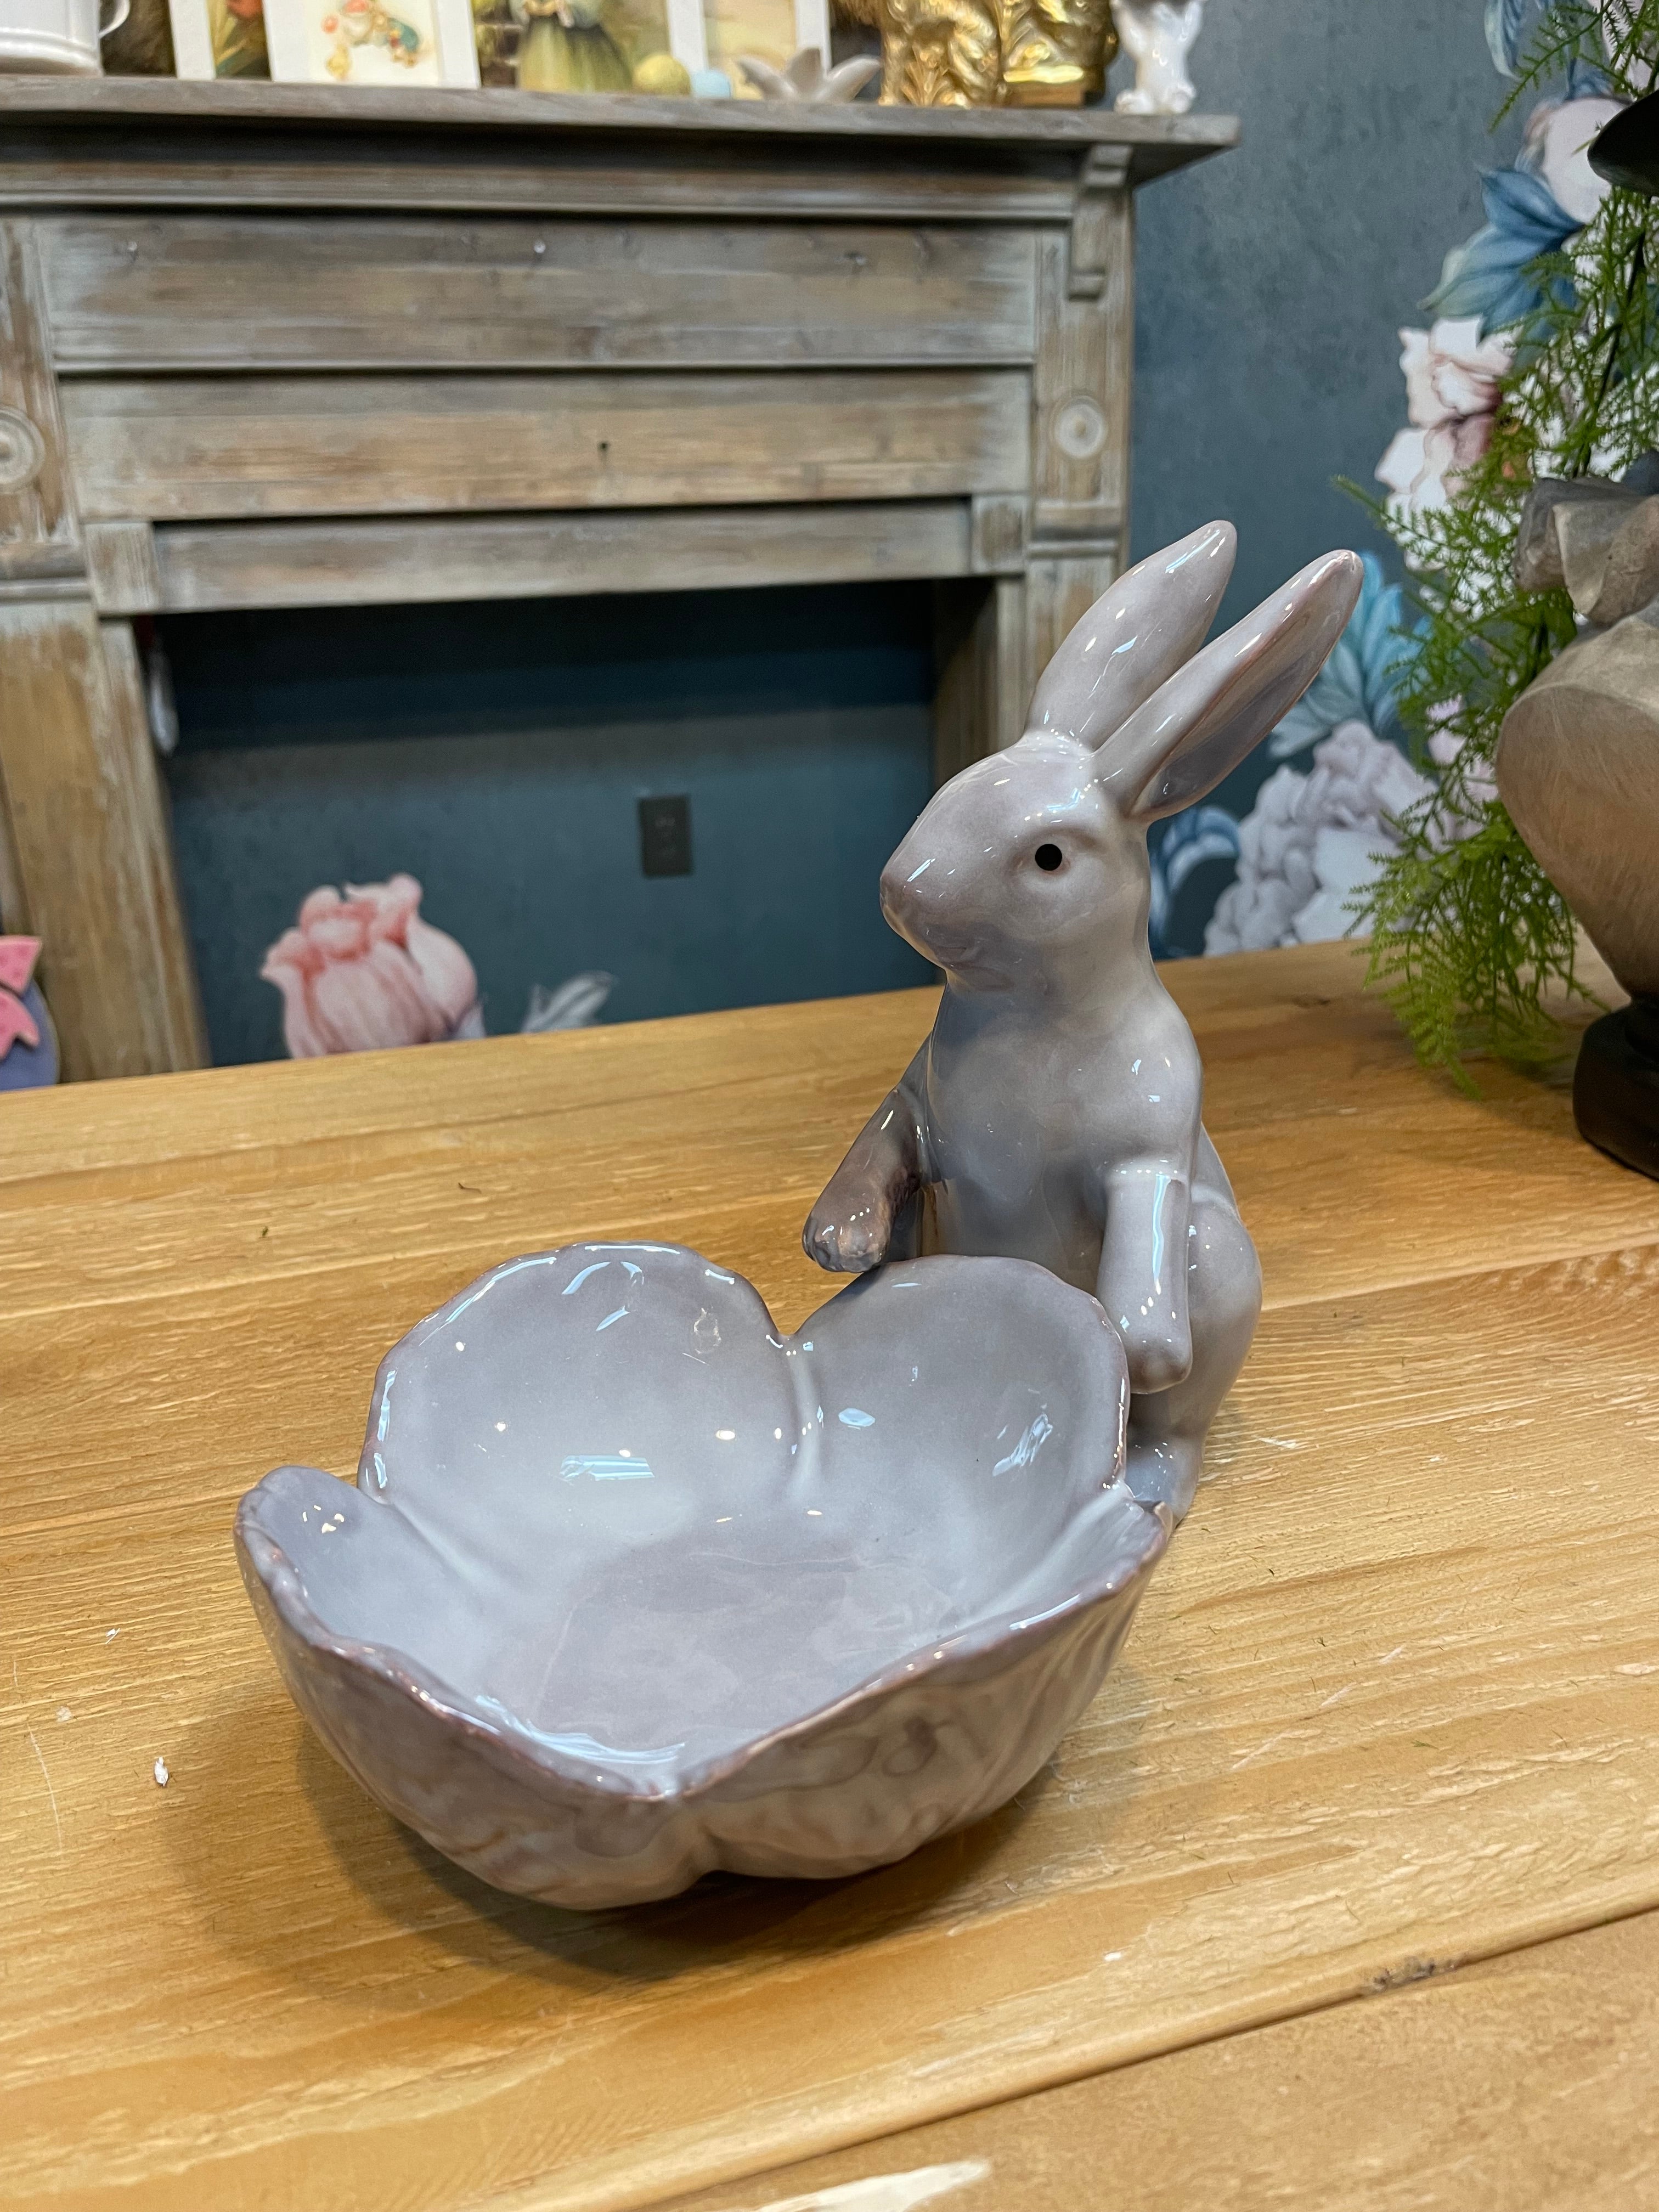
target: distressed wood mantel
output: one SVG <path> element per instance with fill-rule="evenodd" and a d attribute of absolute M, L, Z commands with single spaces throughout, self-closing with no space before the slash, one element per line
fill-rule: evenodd
<path fill-rule="evenodd" d="M 135 618 L 193 611 L 504 598 L 778 582 L 932 578 L 938 599 L 936 769 L 942 777 L 1015 732 L 1036 672 L 1121 561 L 1127 501 L 1133 187 L 1236 142 L 1230 118 L 1125 118 L 1104 111 L 975 112 L 117 80 L 0 82 L 0 896 L 8 926 L 38 934 L 70 1077 L 153 1073 L 200 1064 L 206 1046 L 146 713 Z"/>

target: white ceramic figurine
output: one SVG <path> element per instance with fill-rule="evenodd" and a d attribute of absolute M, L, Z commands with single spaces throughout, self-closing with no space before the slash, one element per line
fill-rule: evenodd
<path fill-rule="evenodd" d="M 1136 83 L 1116 96 L 1115 111 L 1127 114 L 1184 114 L 1192 107 L 1195 90 L 1188 73 L 1187 58 L 1201 27 L 1204 0 L 1115 0 L 1114 16 L 1122 50 L 1136 61 Z"/>

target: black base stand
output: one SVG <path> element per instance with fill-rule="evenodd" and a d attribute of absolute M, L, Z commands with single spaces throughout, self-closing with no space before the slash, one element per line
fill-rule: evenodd
<path fill-rule="evenodd" d="M 1573 1102 L 1577 1126 L 1585 1139 L 1624 1164 L 1659 1180 L 1659 998 L 1638 998 L 1625 1008 L 1596 1020 L 1584 1035 L 1574 1075 Z"/>

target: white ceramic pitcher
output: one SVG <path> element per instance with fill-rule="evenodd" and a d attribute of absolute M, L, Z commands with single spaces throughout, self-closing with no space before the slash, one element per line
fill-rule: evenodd
<path fill-rule="evenodd" d="M 102 74 L 100 40 L 126 21 L 131 0 L 0 0 L 0 73 Z"/>

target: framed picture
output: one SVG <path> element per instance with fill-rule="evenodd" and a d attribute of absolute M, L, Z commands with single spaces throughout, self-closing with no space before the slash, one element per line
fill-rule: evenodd
<path fill-rule="evenodd" d="M 240 78 L 264 80 L 270 75 L 262 0 L 169 0 L 169 13 L 177 77 L 190 79 Z"/>
<path fill-rule="evenodd" d="M 617 92 L 651 88 L 652 65 L 671 57 L 689 70 L 694 66 L 675 39 L 672 0 L 510 0 L 510 13 L 523 22 L 517 41 L 517 82 L 525 89 L 549 92 Z M 508 11 L 509 0 L 485 0 L 493 16 Z"/>
<path fill-rule="evenodd" d="M 339 83 L 367 86 L 476 87 L 480 82 L 471 0 L 264 0 L 264 20 L 271 79 L 282 82 Z"/>
<path fill-rule="evenodd" d="M 712 66 L 728 76 L 738 96 L 754 96 L 736 64 L 740 55 L 752 55 L 781 70 L 802 47 L 817 48 L 828 68 L 830 61 L 830 0 L 666 0 L 676 53 L 693 69 Z"/>
<path fill-rule="evenodd" d="M 684 58 L 674 43 L 668 0 L 603 0 L 597 12 L 598 25 L 607 32 L 620 50 L 630 72 L 653 54 L 672 53 L 684 63 Z"/>

